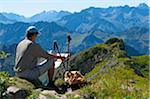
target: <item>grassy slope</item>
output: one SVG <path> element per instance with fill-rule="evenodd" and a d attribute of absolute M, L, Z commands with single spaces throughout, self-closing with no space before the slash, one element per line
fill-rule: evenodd
<path fill-rule="evenodd" d="M 148 82 L 149 82 L 147 77 L 148 75 L 144 77 L 138 76 L 139 75 L 135 74 L 134 69 L 131 68 L 126 65 L 123 64 L 122 66 L 118 65 L 117 64 L 115 68 L 111 67 L 107 68 L 107 71 L 103 72 L 96 76 L 91 80 L 91 84 L 82 88 L 82 89 L 76 91 L 78 94 L 79 92 L 81 96 L 85 96 L 87 93 L 90 97 L 105 98 L 122 98 L 129 99 L 134 98 L 139 99 L 146 98 L 148 99 L 149 95 L 148 90 Z M 92 76 L 98 72 L 103 68 L 104 64 L 107 64 L 107 62 L 101 62 L 103 63 L 98 63 L 94 69 L 90 72 L 86 74 L 87 79 L 88 78 L 91 76 Z M 143 58 L 141 59 L 146 60 L 148 61 L 148 56 L 142 56 Z M 139 57 L 134 57 L 140 59 L 141 57 L 141 56 Z M 122 59 L 123 61 L 128 59 Z M 73 95 L 72 98 L 74 97 Z"/>
<path fill-rule="evenodd" d="M 78 68 L 80 68 L 80 65 L 84 66 L 82 67 L 84 71 L 88 71 L 90 62 L 88 58 L 93 58 L 94 54 L 100 55 L 104 55 L 102 54 L 96 54 L 102 52 L 105 50 L 107 51 L 104 56 L 105 57 L 99 57 L 99 62 L 98 60 L 95 64 L 94 62 L 94 68 L 90 72 L 86 72 L 85 74 L 86 78 L 90 80 L 91 82 L 92 83 L 87 86 L 83 87 L 83 88 L 76 91 L 76 93 L 80 94 L 81 96 L 85 96 L 101 98 L 126 98 L 124 99 L 137 98 L 139 99 L 144 98 L 148 98 L 148 75 L 149 59 L 149 55 L 133 57 L 128 57 L 126 52 L 127 51 L 123 50 L 123 45 L 119 42 L 114 42 L 111 44 L 100 44 L 93 47 L 79 54 L 72 59 L 73 64 L 72 69 L 73 67 Z M 141 72 L 144 77 L 138 76 L 135 72 L 137 69 Z M 70 95 L 69 98 L 74 98 L 74 96 Z M 102 50 L 100 52 L 100 49 L 104 49 Z M 80 60 L 79 64 L 78 60 Z"/>
<path fill-rule="evenodd" d="M 138 98 L 140 99 L 146 97 L 148 98 L 148 79 L 138 76 L 134 73 L 132 69 L 128 69 L 120 67 L 113 69 L 109 69 L 108 72 L 103 73 L 99 75 L 92 80 L 92 84 L 83 88 L 79 90 L 84 96 L 85 92 L 87 95 L 87 93 L 94 96 L 98 98 L 98 97 L 109 98 L 107 97 L 115 98 L 113 97 L 120 98 L 128 98 L 126 97 Z"/>

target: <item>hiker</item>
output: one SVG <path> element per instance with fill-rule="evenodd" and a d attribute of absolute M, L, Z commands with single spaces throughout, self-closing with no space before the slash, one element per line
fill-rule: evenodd
<path fill-rule="evenodd" d="M 39 33 L 35 26 L 30 26 L 26 31 L 26 35 L 25 39 L 20 42 L 17 47 L 16 52 L 15 66 L 14 69 L 16 73 L 16 76 L 26 79 L 30 81 L 34 81 L 38 80 L 39 76 L 40 76 L 46 72 L 48 71 L 49 84 L 48 85 L 52 84 L 52 78 L 54 73 L 55 65 L 54 63 L 56 59 L 61 59 L 63 62 L 64 58 L 64 57 L 57 56 L 50 54 L 41 48 L 41 46 L 35 42 L 36 39 Z M 44 64 L 40 65 L 37 65 L 37 62 L 39 58 L 44 58 L 47 60 Z"/>

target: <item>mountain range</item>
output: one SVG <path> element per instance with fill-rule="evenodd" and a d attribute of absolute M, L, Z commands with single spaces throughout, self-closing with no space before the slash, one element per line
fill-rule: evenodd
<path fill-rule="evenodd" d="M 4 23 L 5 24 L 19 22 L 28 22 L 26 23 L 35 22 L 41 21 L 50 22 L 55 21 L 60 19 L 64 16 L 69 15 L 72 13 L 65 11 L 59 11 L 61 12 L 53 11 L 44 11 L 42 12 L 30 17 L 25 17 L 25 16 L 12 13 L 5 13 L 7 12 L 0 13 L 0 22 Z M 8 21 L 5 21 L 6 20 Z"/>
<path fill-rule="evenodd" d="M 64 16 L 59 22 L 67 27 L 72 30 L 74 30 L 80 32 L 86 32 L 95 30 L 100 29 L 108 33 L 117 32 L 123 31 L 129 28 L 137 26 L 141 26 L 142 23 L 142 27 L 148 26 L 149 8 L 146 4 L 141 4 L 137 7 L 130 7 L 126 5 L 126 6 L 111 7 L 107 8 L 99 8 L 91 7 L 81 11 L 82 12 L 71 14 L 73 15 Z"/>
<path fill-rule="evenodd" d="M 101 43 L 107 40 L 108 38 L 113 37 L 118 37 L 122 38 L 125 42 L 126 47 L 129 52 L 130 55 L 135 55 L 148 54 L 149 38 L 148 39 L 149 31 L 149 8 L 145 3 L 141 3 L 143 4 L 140 4 L 136 7 L 129 7 L 128 5 L 115 7 L 101 8 L 91 7 L 83 10 L 79 12 L 72 13 L 65 11 L 55 12 L 57 11 L 44 11 L 31 17 L 27 18 L 23 16 L 12 13 L 0 13 L 0 44 L 3 45 L 7 45 L 8 49 L 12 49 L 8 47 L 16 44 L 25 37 L 25 31 L 29 25 L 35 25 L 39 30 L 40 31 L 40 35 L 37 41 L 41 44 L 43 48 L 47 50 L 52 49 L 53 45 L 53 40 L 57 40 L 59 45 L 61 49 L 61 51 L 65 51 L 66 39 L 67 34 L 69 33 L 72 37 L 71 46 L 73 52 L 79 52 L 96 44 Z M 0 50 L 2 50 L 2 46 L 1 48 Z"/>

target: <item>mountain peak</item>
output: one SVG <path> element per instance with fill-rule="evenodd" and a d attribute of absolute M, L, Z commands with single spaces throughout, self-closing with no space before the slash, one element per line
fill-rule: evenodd
<path fill-rule="evenodd" d="M 143 3 L 142 3 L 138 5 L 138 8 L 145 9 L 149 8 L 147 4 Z"/>
<path fill-rule="evenodd" d="M 111 45 L 114 47 L 116 47 L 122 50 L 124 50 L 125 46 L 124 47 L 124 43 L 122 39 L 119 39 L 115 37 L 109 39 L 104 43 L 110 46 Z"/>

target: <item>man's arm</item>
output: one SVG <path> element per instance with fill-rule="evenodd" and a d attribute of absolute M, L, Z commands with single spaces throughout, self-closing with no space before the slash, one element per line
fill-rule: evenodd
<path fill-rule="evenodd" d="M 63 57 L 55 55 L 49 53 L 43 49 L 41 47 L 39 44 L 35 44 L 35 53 L 37 56 L 38 57 L 42 57 L 48 59 L 48 58 L 52 58 L 61 59 L 63 62 L 65 58 L 66 57 Z"/>

